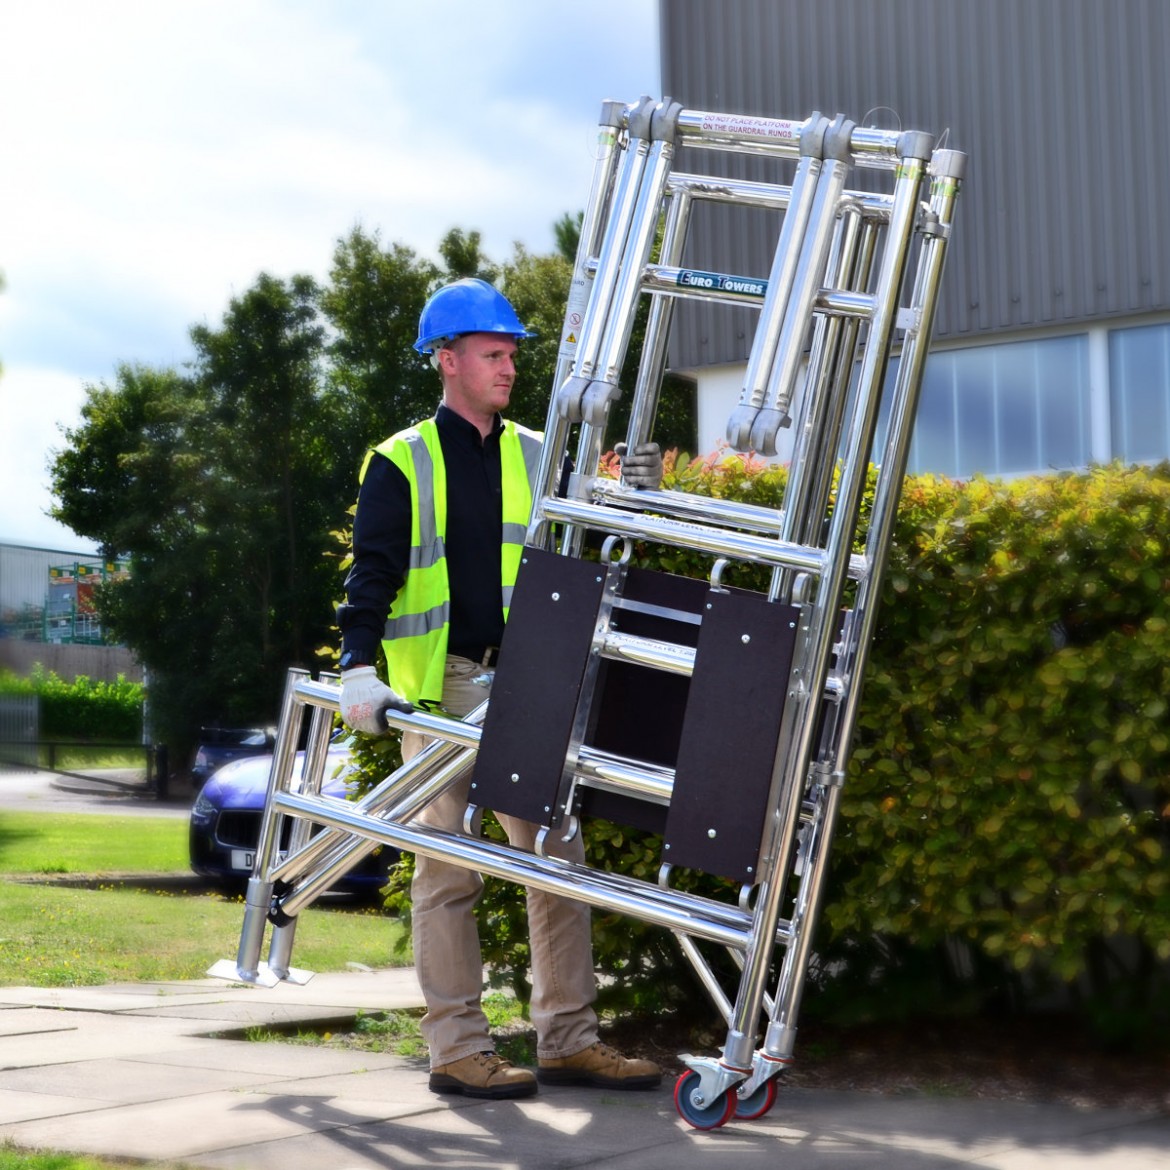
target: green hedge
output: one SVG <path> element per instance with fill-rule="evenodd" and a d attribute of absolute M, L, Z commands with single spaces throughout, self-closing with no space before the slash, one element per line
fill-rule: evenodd
<path fill-rule="evenodd" d="M 1170 734 L 1166 718 L 1170 679 L 1170 469 L 1116 467 L 1002 483 L 911 478 L 903 495 L 831 867 L 830 895 L 816 941 L 842 980 L 890 1003 L 878 980 L 914 970 L 937 983 L 955 972 L 956 943 L 971 967 L 964 1003 L 977 1004 L 1009 988 L 1019 1004 L 1036 1004 L 1056 986 L 1087 1001 L 1118 1033 L 1146 1030 L 1154 1023 L 1170 957 Z M 594 932 L 599 967 L 636 999 L 668 1001 L 685 965 L 664 931 L 598 912 Z M 668 465 L 666 484 L 698 493 L 778 505 L 786 472 L 729 456 Z M 520 984 L 527 953 L 520 893 L 507 883 L 489 882 L 482 919 L 486 959 L 500 979 Z M 606 823 L 585 828 L 591 858 L 649 879 L 658 871 L 657 839 Z M 708 565 L 694 553 L 641 547 L 639 562 L 676 573 L 705 576 Z M 407 864 L 390 899 L 408 914 Z M 748 570 L 737 583 L 760 586 L 758 573 Z"/>
<path fill-rule="evenodd" d="M 143 684 L 128 681 L 120 674 L 115 682 L 96 681 L 81 675 L 71 682 L 67 682 L 38 665 L 27 678 L 8 673 L 0 674 L 0 695 L 34 695 L 39 699 L 41 739 L 50 740 L 84 740 L 118 742 L 141 742 L 144 690 Z"/>
<path fill-rule="evenodd" d="M 1038 990 L 1054 979 L 1078 990 L 1101 1011 L 1141 1013 L 1157 1002 L 1170 956 L 1170 739 L 1166 719 L 1170 661 L 1170 470 L 1112 468 L 1003 483 L 912 480 L 907 485 L 864 698 L 835 859 L 836 894 L 825 915 L 831 935 L 890 936 L 923 947 L 958 938 L 982 956 L 1030 976 L 1021 987 Z"/>

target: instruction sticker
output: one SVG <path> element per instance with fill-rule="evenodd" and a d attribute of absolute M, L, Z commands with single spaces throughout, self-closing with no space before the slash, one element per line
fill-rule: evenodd
<path fill-rule="evenodd" d="M 558 359 L 574 360 L 589 296 L 589 286 L 584 276 L 575 273 L 570 286 L 558 355 Z"/>
<path fill-rule="evenodd" d="M 753 116 L 706 113 L 702 117 L 701 130 L 705 132 L 724 134 L 747 135 L 760 138 L 798 141 L 805 123 L 784 119 L 773 119 Z"/>

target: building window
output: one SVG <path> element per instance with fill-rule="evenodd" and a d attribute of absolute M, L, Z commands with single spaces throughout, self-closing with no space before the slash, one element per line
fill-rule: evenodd
<path fill-rule="evenodd" d="M 1129 464 L 1170 460 L 1170 320 L 1155 323 L 1109 328 L 1098 322 L 1077 333 L 935 351 L 928 355 L 907 461 L 909 474 L 938 474 L 957 479 L 1011 477 L 1065 470 L 1079 470 L 1116 459 Z M 711 450 L 721 439 L 724 422 L 738 402 L 744 368 L 728 366 L 719 382 L 712 375 L 700 397 L 700 439 L 712 431 Z M 888 366 L 875 439 L 874 458 L 882 457 L 900 358 L 893 356 Z M 856 395 L 860 363 L 855 363 L 850 393 Z M 792 459 L 791 448 L 784 448 L 778 458 Z"/>
<path fill-rule="evenodd" d="M 1112 330 L 1109 335 L 1110 413 L 1114 457 L 1127 462 L 1157 461 L 1170 455 L 1170 323 Z"/>
<path fill-rule="evenodd" d="M 956 478 L 1014 475 L 1087 466 L 1091 459 L 1090 398 L 1087 336 L 1078 335 L 933 353 L 927 358 L 920 401 L 912 438 L 908 471 L 937 473 Z"/>

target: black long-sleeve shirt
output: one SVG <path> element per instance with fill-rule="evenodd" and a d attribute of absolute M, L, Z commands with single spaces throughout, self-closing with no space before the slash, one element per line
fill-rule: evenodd
<path fill-rule="evenodd" d="M 501 581 L 502 491 L 500 440 L 504 425 L 498 415 L 493 431 L 482 441 L 478 428 L 442 404 L 435 415 L 447 479 L 447 526 L 445 544 L 450 594 L 449 653 L 481 661 L 487 648 L 499 646 L 504 628 Z M 404 474 L 385 455 L 373 454 L 359 491 L 353 531 L 353 563 L 345 583 L 347 602 L 337 610 L 344 651 L 353 651 L 360 661 L 373 662 L 392 600 L 404 581 L 409 560 L 412 509 L 409 484 Z"/>

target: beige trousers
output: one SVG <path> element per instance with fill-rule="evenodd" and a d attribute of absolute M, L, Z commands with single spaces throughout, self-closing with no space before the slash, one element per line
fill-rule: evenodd
<path fill-rule="evenodd" d="M 474 909 L 482 893 L 483 881 L 478 872 L 416 854 L 412 892 L 412 923 L 415 964 L 427 1007 L 421 1026 L 434 1068 L 492 1048 L 487 1019 L 482 1010 L 483 966 Z M 532 983 L 531 1016 L 536 1030 L 538 1058 L 564 1058 L 597 1041 L 597 1018 L 591 1006 L 596 998 L 589 906 L 529 888 L 527 898 Z M 445 672 L 444 707 L 448 713 L 462 717 L 478 706 L 490 693 L 490 678 L 479 664 L 449 655 Z M 418 822 L 456 832 L 461 831 L 471 778 L 468 770 L 416 818 Z M 532 852 L 538 827 L 528 821 L 502 816 L 498 818 L 513 846 Z M 558 840 L 547 852 L 570 860 L 583 861 L 584 851 L 579 833 L 568 845 Z M 402 745 L 404 762 L 420 752 L 429 740 L 416 732 L 405 732 Z"/>

